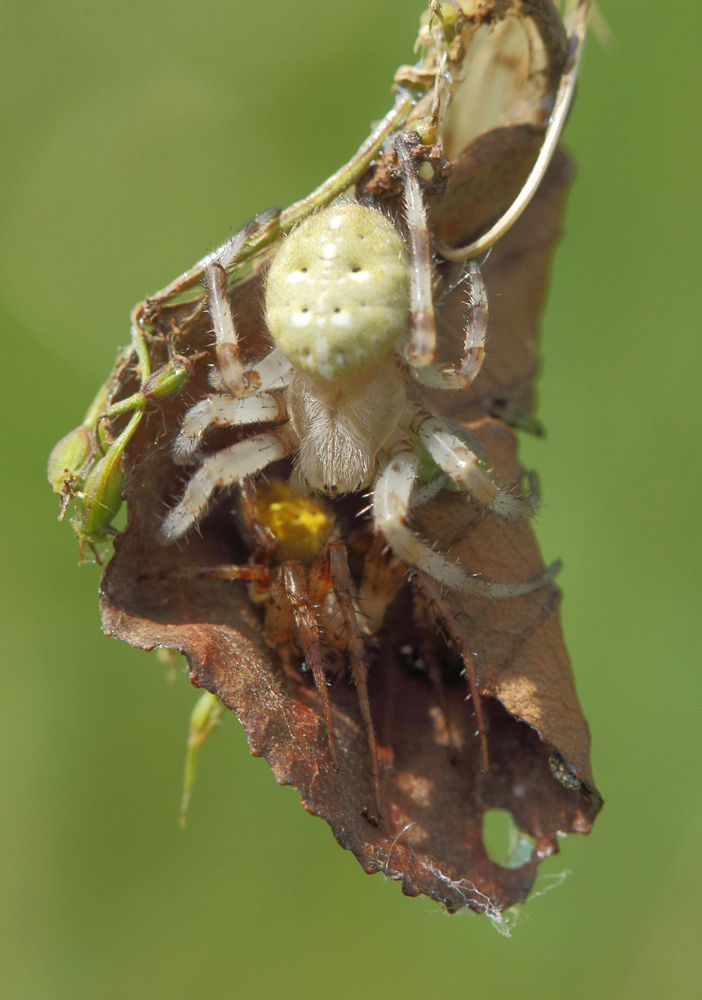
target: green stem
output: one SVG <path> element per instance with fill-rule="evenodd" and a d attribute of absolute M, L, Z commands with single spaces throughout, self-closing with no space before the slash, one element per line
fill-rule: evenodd
<path fill-rule="evenodd" d="M 140 372 L 140 382 L 142 386 L 147 381 L 150 376 L 151 372 L 150 358 L 144 332 L 140 325 L 135 323 L 132 327 L 131 333 L 134 346 L 137 355 Z"/>
<path fill-rule="evenodd" d="M 300 221 L 317 209 L 323 207 L 357 181 L 379 152 L 388 136 L 402 124 L 417 99 L 413 95 L 403 94 L 397 98 L 394 106 L 359 149 L 355 156 L 307 197 L 294 204 L 264 225 L 245 247 L 237 261 L 237 265 L 241 265 L 262 251 L 276 239 L 281 231 L 288 232 Z M 181 293 L 201 281 L 205 264 L 209 259 L 209 255 L 150 298 L 150 302 L 161 302 Z"/>
<path fill-rule="evenodd" d="M 114 417 L 134 410 L 143 411 L 146 405 L 146 399 L 140 391 L 131 396 L 112 405 L 104 411 L 104 416 L 108 418 Z"/>
<path fill-rule="evenodd" d="M 112 381 L 112 376 L 100 388 L 84 417 L 83 426 L 93 430 L 104 411 L 107 400 L 108 399 Z"/>

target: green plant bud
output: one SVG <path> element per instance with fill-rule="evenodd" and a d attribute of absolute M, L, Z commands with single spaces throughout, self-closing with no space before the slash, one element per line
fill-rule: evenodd
<path fill-rule="evenodd" d="M 109 450 L 106 455 L 97 462 L 85 480 L 79 503 L 79 513 L 72 523 L 79 538 L 91 542 L 102 540 L 109 532 L 109 526 L 121 507 L 121 497 L 124 481 L 124 475 L 122 467 L 122 448 L 117 448 L 116 443 Z"/>
<path fill-rule="evenodd" d="M 224 706 L 217 696 L 205 690 L 197 701 L 190 718 L 190 728 L 189 743 L 199 746 L 207 739 L 219 722 L 224 712 Z"/>
<path fill-rule="evenodd" d="M 49 457 L 47 468 L 47 477 L 55 492 L 62 496 L 71 491 L 76 484 L 80 483 L 89 466 L 91 459 L 95 453 L 95 438 L 93 432 L 88 427 L 81 425 L 64 436 L 54 447 Z"/>
<path fill-rule="evenodd" d="M 132 415 L 128 424 L 106 453 L 92 468 L 85 479 L 79 499 L 77 516 L 71 522 L 77 536 L 81 542 L 81 551 L 85 543 L 91 544 L 103 540 L 111 533 L 110 526 L 121 506 L 124 477 L 122 458 L 125 448 L 138 426 L 142 416 L 142 411 L 138 411 Z"/>
<path fill-rule="evenodd" d="M 190 721 L 190 729 L 188 741 L 180 815 L 180 825 L 184 828 L 186 823 L 188 811 L 195 779 L 198 750 L 220 723 L 225 710 L 224 706 L 217 696 L 205 691 L 198 700 L 191 714 Z"/>
<path fill-rule="evenodd" d="M 161 368 L 150 377 L 141 388 L 141 392 L 146 399 L 159 400 L 167 399 L 180 393 L 189 380 L 192 374 L 192 364 L 188 359 L 181 356 L 175 356 L 169 363 Z"/>

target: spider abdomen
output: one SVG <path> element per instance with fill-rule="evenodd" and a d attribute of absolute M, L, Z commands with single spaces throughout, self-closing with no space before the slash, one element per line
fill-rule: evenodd
<path fill-rule="evenodd" d="M 284 241 L 271 266 L 266 286 L 266 322 L 277 346 L 296 368 L 322 379 L 333 381 L 376 365 L 407 330 L 409 305 L 409 259 L 402 237 L 389 220 L 377 210 L 353 203 L 345 203 L 310 217 Z"/>
<path fill-rule="evenodd" d="M 377 453 L 396 427 L 406 400 L 404 378 L 396 363 L 389 358 L 369 370 L 333 383 L 299 371 L 294 377 L 288 395 L 290 420 L 301 443 L 298 455 L 298 471 L 313 489 L 333 495 L 357 491 L 368 486 L 374 476 Z"/>

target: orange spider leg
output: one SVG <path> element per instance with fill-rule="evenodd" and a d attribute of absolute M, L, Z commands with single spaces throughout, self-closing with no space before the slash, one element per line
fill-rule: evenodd
<path fill-rule="evenodd" d="M 289 625 L 289 610 L 297 627 L 306 663 L 312 672 L 321 703 L 328 736 L 330 752 L 334 768 L 339 769 L 335 740 L 331 707 L 321 652 L 320 630 L 310 600 L 303 567 L 298 561 L 288 561 L 282 564 L 279 576 L 274 577 L 271 583 L 270 602 L 268 606 L 267 625 L 271 641 L 283 644 L 291 642 L 291 629 Z"/>
<path fill-rule="evenodd" d="M 439 663 L 436 653 L 435 636 L 431 621 L 431 605 L 425 594 L 421 591 L 414 591 L 414 615 L 419 633 L 420 653 L 436 695 L 444 721 L 450 747 L 456 751 L 459 747 L 454 728 L 452 723 Z"/>
<path fill-rule="evenodd" d="M 256 489 L 251 478 L 240 480 L 239 487 L 241 510 L 246 524 L 253 536 L 256 547 L 252 561 L 268 565 L 273 554 L 278 544 L 278 540 L 268 526 L 261 521 L 258 505 Z"/>
<path fill-rule="evenodd" d="M 257 492 L 250 477 L 239 482 L 239 490 L 241 510 L 245 523 L 253 538 L 256 547 L 250 558 L 252 563 L 269 566 L 279 542 L 273 533 L 261 519 L 257 499 Z M 263 587 L 254 581 L 249 588 L 249 599 L 256 604 L 265 603 L 269 598 L 270 578 Z"/>
<path fill-rule="evenodd" d="M 316 556 L 308 573 L 307 582 L 310 599 L 314 608 L 317 621 L 324 636 L 326 645 L 331 648 L 342 651 L 346 648 L 343 638 L 338 639 L 335 635 L 335 625 L 339 610 L 338 600 L 334 590 L 329 567 L 328 548 L 326 544 Z"/>
<path fill-rule="evenodd" d="M 363 618 L 362 631 L 369 636 L 375 635 L 381 627 L 386 611 L 407 579 L 407 566 L 394 553 L 382 536 L 375 535 L 365 555 L 363 566 L 363 573 L 358 595 L 358 605 Z"/>
<path fill-rule="evenodd" d="M 372 765 L 376 806 L 379 818 L 382 813 L 380 786 L 380 777 L 376 739 L 371 716 L 367 682 L 367 669 L 364 653 L 363 640 L 352 598 L 352 584 L 345 543 L 333 540 L 328 547 L 330 574 L 338 600 L 344 627 L 344 633 L 350 657 L 352 677 L 357 690 L 362 714 L 365 722 Z"/>
<path fill-rule="evenodd" d="M 189 567 L 182 570 L 175 571 L 172 575 L 187 577 L 209 578 L 235 580 L 240 579 L 255 582 L 266 588 L 270 585 L 270 571 L 266 566 L 255 564 L 240 565 L 232 564 L 221 564 L 207 567 Z"/>
<path fill-rule="evenodd" d="M 447 601 L 443 598 L 438 583 L 424 573 L 417 573 L 415 579 L 426 598 L 438 620 L 445 626 L 451 638 L 459 648 L 464 662 L 465 672 L 476 716 L 482 751 L 482 772 L 488 772 L 488 757 L 487 740 L 482 709 L 472 653 L 466 638 Z"/>

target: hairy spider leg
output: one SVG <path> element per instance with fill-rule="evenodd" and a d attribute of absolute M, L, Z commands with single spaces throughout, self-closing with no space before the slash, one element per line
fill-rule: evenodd
<path fill-rule="evenodd" d="M 418 573 L 415 578 L 417 584 L 424 595 L 431 609 L 439 622 L 446 627 L 451 638 L 459 648 L 464 664 L 464 669 L 476 717 L 482 752 L 482 770 L 487 773 L 489 764 L 486 732 L 472 651 L 469 646 L 467 639 L 452 610 L 434 580 L 422 573 Z"/>
<path fill-rule="evenodd" d="M 453 751 L 457 751 L 459 747 L 457 735 L 452 722 L 438 658 L 436 654 L 436 633 L 433 624 L 434 615 L 431 609 L 431 603 L 421 587 L 416 587 L 413 594 L 413 608 L 415 621 L 419 632 L 420 654 L 435 692 L 444 721 L 449 744 Z"/>
<path fill-rule="evenodd" d="M 258 365 L 244 367 L 241 356 L 241 350 L 234 317 L 227 291 L 227 271 L 236 262 L 251 236 L 260 228 L 263 216 L 250 223 L 208 258 L 203 267 L 203 277 L 206 293 L 207 307 L 211 317 L 216 339 L 217 383 L 235 397 L 247 396 L 266 388 L 290 366 L 286 359 L 275 350 Z"/>
<path fill-rule="evenodd" d="M 436 356 L 437 331 L 432 288 L 432 273 L 431 240 L 420 184 L 411 156 L 410 147 L 404 135 L 400 135 L 395 141 L 395 148 L 403 179 L 405 216 L 407 225 L 407 236 L 410 258 L 410 304 L 411 330 L 409 342 L 406 348 L 406 358 L 411 366 L 425 367 L 433 364 Z"/>
<path fill-rule="evenodd" d="M 468 388 L 482 369 L 485 353 L 485 342 L 489 316 L 488 297 L 479 264 L 475 261 L 470 261 L 466 267 L 467 303 L 464 344 L 462 357 L 458 364 L 429 365 L 423 368 L 409 368 L 410 373 L 415 380 L 428 387 L 449 390 Z"/>
<path fill-rule="evenodd" d="M 221 564 L 204 567 L 187 567 L 181 570 L 174 570 L 169 572 L 169 576 L 189 578 L 203 578 L 233 580 L 244 580 L 257 583 L 266 587 L 270 587 L 270 572 L 268 568 L 259 564 L 252 563 L 243 565 L 231 564 Z"/>
<path fill-rule="evenodd" d="M 247 397 L 261 392 L 265 390 L 276 390 L 288 385 L 292 377 L 292 366 L 289 360 L 277 349 L 273 349 L 259 361 L 247 367 L 244 373 L 247 383 L 247 388 L 243 396 Z M 210 373 L 210 381 L 213 387 L 219 392 L 227 394 L 229 390 L 216 366 Z"/>
<path fill-rule="evenodd" d="M 183 498 L 168 514 L 162 523 L 161 534 L 166 543 L 176 541 L 205 514 L 216 490 L 233 484 L 297 450 L 299 442 L 291 426 L 286 423 L 277 429 L 252 436 L 206 457 L 188 483 Z"/>
<path fill-rule="evenodd" d="M 176 464 L 185 465 L 196 457 L 202 439 L 206 431 L 215 426 L 238 426 L 257 423 L 271 423 L 287 419 L 287 409 L 284 398 L 261 392 L 256 395 L 244 398 L 234 398 L 228 395 L 211 395 L 202 400 L 186 412 L 180 432 L 174 442 L 172 449 L 173 459 Z"/>
<path fill-rule="evenodd" d="M 476 454 L 437 417 L 410 404 L 403 415 L 403 422 L 419 439 L 437 465 L 456 483 L 467 488 L 478 501 L 488 506 L 497 498 L 498 490 L 491 477 L 480 468 Z"/>
<path fill-rule="evenodd" d="M 358 693 L 359 702 L 366 729 L 371 760 L 377 813 L 379 818 L 382 814 L 379 765 L 376 739 L 371 715 L 367 681 L 368 673 L 365 659 L 363 640 L 352 598 L 352 583 L 345 544 L 340 541 L 332 541 L 328 547 L 328 554 L 330 575 L 338 601 L 344 627 L 344 634 L 349 654 L 353 681 Z"/>
<path fill-rule="evenodd" d="M 218 376 L 232 396 L 239 397 L 250 395 L 262 389 L 261 377 L 255 366 L 245 369 L 242 362 L 239 340 L 226 286 L 227 277 L 225 269 L 216 261 L 212 261 L 204 266 L 204 275 L 208 307 L 213 323 L 216 340 L 216 352 Z"/>
<path fill-rule="evenodd" d="M 382 535 L 375 535 L 365 555 L 361 580 L 357 600 L 361 616 L 361 630 L 368 637 L 376 635 L 382 624 L 386 611 L 407 579 L 407 566 L 396 554 Z"/>
<path fill-rule="evenodd" d="M 384 536 L 398 556 L 406 563 L 423 571 L 449 588 L 466 593 L 489 593 L 492 585 L 474 578 L 468 577 L 458 565 L 442 553 L 433 549 L 411 531 L 406 522 L 409 513 L 411 492 L 418 478 L 418 457 L 411 443 L 399 435 L 390 449 L 387 463 L 378 479 L 373 496 L 373 516 L 376 530 Z"/>
<path fill-rule="evenodd" d="M 398 434 L 390 445 L 388 460 L 377 481 L 373 496 L 373 520 L 377 532 L 383 535 L 397 555 L 411 566 L 419 569 L 449 589 L 469 595 L 479 595 L 495 598 L 506 598 L 527 594 L 548 584 L 560 569 L 560 562 L 555 562 L 538 578 L 520 583 L 492 583 L 475 576 L 467 576 L 459 565 L 415 535 L 406 523 L 411 504 L 410 498 L 413 486 L 417 480 L 418 458 L 410 442 Z M 475 460 L 473 453 L 454 435 L 449 436 Z M 435 421 L 431 415 L 423 415 Z"/>
<path fill-rule="evenodd" d="M 252 558 L 253 562 L 268 565 L 278 545 L 278 540 L 271 530 L 261 519 L 257 499 L 257 493 L 252 477 L 247 477 L 239 482 L 239 487 L 241 510 L 247 526 L 253 537 L 255 544 L 255 550 Z"/>
<path fill-rule="evenodd" d="M 406 564 L 398 558 L 382 536 L 376 535 L 365 554 L 363 570 L 357 601 L 362 614 L 361 630 L 367 637 L 375 636 L 381 627 L 387 610 L 407 580 L 408 572 Z M 429 603 L 420 591 L 415 589 L 413 596 L 413 611 L 419 634 L 421 657 L 425 664 L 443 716 L 450 745 L 455 750 L 459 749 L 456 734 L 451 720 L 440 668 L 435 651 L 435 632 L 433 628 L 433 617 L 429 618 Z"/>
<path fill-rule="evenodd" d="M 259 226 L 254 221 L 240 231 L 205 263 L 203 273 L 207 299 L 207 304 L 213 324 L 216 338 L 216 353 L 219 372 L 227 388 L 234 397 L 247 394 L 251 382 L 244 370 L 237 331 L 226 287 L 227 279 L 226 266 L 230 266 L 234 263 L 252 234 Z"/>
<path fill-rule="evenodd" d="M 399 435 L 389 449 L 388 460 L 376 483 L 373 495 L 373 518 L 376 531 L 383 535 L 394 551 L 405 563 L 421 569 L 451 589 L 472 592 L 471 588 L 474 581 L 465 575 L 460 567 L 441 553 L 431 548 L 414 534 L 406 523 L 410 505 L 410 496 L 418 475 L 418 457 L 411 443 Z"/>
<path fill-rule="evenodd" d="M 439 418 L 411 404 L 406 407 L 402 422 L 420 441 L 437 464 L 453 481 L 469 490 L 472 495 L 494 513 L 507 519 L 530 517 L 534 512 L 537 501 L 534 496 L 518 497 L 507 489 L 497 486 L 489 475 L 480 468 L 476 454 Z"/>
<path fill-rule="evenodd" d="M 338 761 L 331 708 L 321 651 L 321 632 L 310 599 L 304 569 L 298 561 L 288 561 L 282 564 L 280 571 L 272 580 L 270 602 L 267 609 L 266 626 L 271 641 L 284 647 L 289 645 L 292 637 L 292 619 L 296 625 L 306 664 L 311 669 L 318 694 L 321 701 L 333 766 L 338 769 Z"/>

